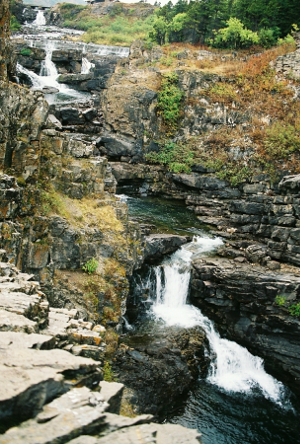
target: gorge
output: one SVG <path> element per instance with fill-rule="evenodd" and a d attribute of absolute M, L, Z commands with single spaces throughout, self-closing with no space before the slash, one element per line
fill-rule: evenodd
<path fill-rule="evenodd" d="M 8 1 L 1 0 L 0 108 L 1 198 L 0 209 L 0 305 L 1 377 L 8 382 L 0 397 L 1 443 L 91 443 L 120 442 L 187 443 L 294 443 L 299 441 L 299 406 L 297 397 L 300 389 L 299 326 L 299 183 L 296 153 L 286 161 L 276 160 L 277 176 L 265 167 L 258 170 L 251 157 L 259 144 L 249 136 L 257 109 L 244 110 L 235 91 L 234 98 L 220 95 L 220 84 L 231 85 L 231 80 L 217 66 L 233 63 L 231 56 L 191 47 L 177 51 L 173 61 L 175 77 L 170 77 L 169 68 L 164 65 L 165 49 L 136 41 L 128 49 L 80 42 L 81 31 L 60 27 L 59 10 L 33 13 L 30 23 L 10 38 Z M 293 51 L 274 57 L 272 63 L 278 77 L 268 95 L 284 109 L 298 109 L 300 51 L 297 46 Z M 182 99 L 180 121 L 171 129 L 160 107 L 163 79 L 175 79 Z M 157 160 L 162 150 L 178 149 L 177 163 L 181 164 L 180 151 L 185 144 L 191 149 L 196 146 L 193 163 L 176 172 Z M 253 175 L 223 174 L 214 161 L 223 149 L 239 171 L 252 167 Z M 267 110 L 261 110 L 259 126 L 271 119 Z M 229 141 L 227 130 L 244 128 Z M 275 88 L 288 72 L 289 81 Z M 162 138 L 170 140 L 163 149 Z"/>

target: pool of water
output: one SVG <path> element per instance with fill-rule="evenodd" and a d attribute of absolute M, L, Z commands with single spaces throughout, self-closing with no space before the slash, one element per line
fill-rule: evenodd
<path fill-rule="evenodd" d="M 202 435 L 202 444 L 287 444 L 300 443 L 300 428 L 299 403 L 294 397 L 291 401 L 294 407 L 281 407 L 259 394 L 250 395 L 227 393 L 210 384 L 203 380 L 198 382 L 194 389 L 176 413 L 166 415 L 166 421 L 173 423 L 180 424 L 189 428 L 196 428 Z"/>
<path fill-rule="evenodd" d="M 208 228 L 199 222 L 196 215 L 191 211 L 187 209 L 183 202 L 180 201 L 176 202 L 170 200 L 153 197 L 144 197 L 138 198 L 121 195 L 121 199 L 127 203 L 129 209 L 129 213 L 132 218 L 146 224 L 155 225 L 153 232 L 186 235 L 198 235 L 204 232 L 208 232 Z"/>

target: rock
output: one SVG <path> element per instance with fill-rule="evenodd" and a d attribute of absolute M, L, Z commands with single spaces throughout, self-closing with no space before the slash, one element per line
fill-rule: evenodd
<path fill-rule="evenodd" d="M 42 88 L 43 93 L 46 94 L 54 94 L 59 92 L 59 89 L 58 89 L 54 87 L 53 87 L 46 86 Z"/>
<path fill-rule="evenodd" d="M 84 119 L 82 115 L 81 117 L 77 108 L 67 107 L 65 107 L 60 109 L 60 114 L 63 126 L 64 125 L 73 125 L 84 124 Z"/>
<path fill-rule="evenodd" d="M 107 402 L 109 406 L 105 409 L 108 411 L 112 413 L 119 413 L 120 411 L 120 407 L 122 395 L 124 387 L 124 385 L 120 383 L 114 382 L 109 383 L 105 381 L 100 381 L 101 394 L 106 403 Z"/>
<path fill-rule="evenodd" d="M 0 310 L 0 332 L 9 331 L 20 332 L 33 333 L 38 330 L 38 324 L 30 320 L 24 316 L 20 315 L 4 310 Z"/>
<path fill-rule="evenodd" d="M 120 138 L 112 136 L 102 136 L 100 146 L 103 146 L 105 149 L 105 153 L 109 158 L 113 158 L 123 156 L 129 156 L 131 157 L 137 154 L 138 152 L 134 144 L 130 142 L 124 138 Z"/>
<path fill-rule="evenodd" d="M 114 432 L 106 437 L 101 438 L 94 442 L 97 444 L 109 444 L 113 443 L 118 444 L 139 444 L 140 442 L 144 442 L 156 444 L 199 444 L 200 434 L 195 430 L 187 429 L 179 425 L 165 424 L 148 424 L 146 425 L 136 426 Z M 84 444 L 84 442 L 78 440 L 76 444 Z"/>
<path fill-rule="evenodd" d="M 41 295 L 35 294 L 28 295 L 24 293 L 14 291 L 12 292 L 1 290 L 0 308 L 18 314 L 20 314 L 34 321 L 39 318 L 39 326 L 45 326 L 47 320 L 48 306 L 48 302 L 43 299 Z"/>
<path fill-rule="evenodd" d="M 12 428 L 5 433 L 0 442 L 7 444 L 10 443 L 36 443 L 43 444 L 65 442 L 81 434 L 92 434 L 98 430 L 103 424 L 105 418 L 104 411 L 105 404 L 101 399 L 97 393 L 94 394 L 84 387 L 79 389 L 74 389 L 46 406 L 36 419 L 32 419 L 25 422 L 19 428 Z"/>
<path fill-rule="evenodd" d="M 284 191 L 291 191 L 295 192 L 299 191 L 300 187 L 300 176 L 299 174 L 297 175 L 289 176 L 285 176 L 279 183 L 278 185 L 279 189 L 283 190 Z"/>
<path fill-rule="evenodd" d="M 57 81 L 60 83 L 69 84 L 73 85 L 72 84 L 76 85 L 93 78 L 93 73 L 81 74 L 61 74 L 57 79 Z"/>
<path fill-rule="evenodd" d="M 1 350 L 0 357 L 0 362 L 1 376 L 6 379 L 6 384 L 1 386 L 0 391 L 0 417 L 3 419 L 15 416 L 21 419 L 25 419 L 31 416 L 40 409 L 42 405 L 59 394 L 66 390 L 67 387 L 64 382 L 62 372 L 72 374 L 74 380 L 80 380 L 85 373 L 85 379 L 90 378 L 93 380 L 101 379 L 101 374 L 94 374 L 98 363 L 88 359 L 74 356 L 67 352 L 62 350 L 47 350 L 19 349 L 13 348 L 9 349 Z"/>
<path fill-rule="evenodd" d="M 186 236 L 173 235 L 165 234 L 152 234 L 145 237 L 145 241 L 146 245 L 145 249 L 144 258 L 145 261 L 155 261 L 161 259 L 164 255 L 172 253 L 186 243 L 192 239 Z"/>
<path fill-rule="evenodd" d="M 116 353 L 113 368 L 119 381 L 123 383 L 126 387 L 123 398 L 127 400 L 132 407 L 134 413 L 149 413 L 158 416 L 161 412 L 165 411 L 166 405 L 171 405 L 180 397 L 187 392 L 201 372 L 202 376 L 206 375 L 208 362 L 204 355 L 204 351 L 207 343 L 204 331 L 198 327 L 186 330 L 171 327 L 167 327 L 159 333 L 156 329 L 148 334 L 146 339 L 144 335 L 129 336 L 127 342 L 124 338 Z"/>
<path fill-rule="evenodd" d="M 63 73 L 80 73 L 81 71 L 82 51 L 73 49 L 68 49 L 64 50 L 53 50 L 52 55 L 52 60 L 56 65 L 58 69 L 58 72 Z"/>
<path fill-rule="evenodd" d="M 18 332 L 1 332 L 0 337 L 0 345 L 1 349 L 5 349 L 9 351 L 14 348 L 19 349 L 25 348 L 43 350 L 53 348 L 55 345 L 55 337 L 39 334 L 29 334 Z"/>

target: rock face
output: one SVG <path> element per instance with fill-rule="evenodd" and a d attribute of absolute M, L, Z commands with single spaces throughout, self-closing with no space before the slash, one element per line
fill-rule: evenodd
<path fill-rule="evenodd" d="M 298 304 L 300 300 L 300 273 L 295 274 L 286 266 L 286 272 L 280 271 L 272 271 L 258 265 L 243 263 L 222 258 L 194 260 L 191 287 L 191 301 L 200 308 L 207 315 L 217 323 L 219 330 L 229 338 L 237 341 L 248 348 L 251 352 L 264 358 L 267 370 L 290 385 L 292 389 L 299 392 L 300 388 L 300 322 L 298 317 L 292 316 L 288 308 L 289 306 Z"/>
<path fill-rule="evenodd" d="M 9 0 L 2 0 L 0 6 L 0 18 L 1 16 L 0 23 L 0 80 L 7 80 L 10 75 L 12 71 L 12 64 L 10 44 L 9 40 L 10 34 L 9 27 L 10 19 Z"/>
<path fill-rule="evenodd" d="M 52 53 L 52 60 L 55 64 L 59 73 L 61 74 L 70 73 L 80 73 L 81 69 L 82 51 L 71 49 L 66 50 L 54 50 Z"/>
<path fill-rule="evenodd" d="M 14 51 L 16 55 L 17 61 L 23 66 L 39 75 L 41 70 L 42 62 L 45 58 L 46 54 L 44 50 L 40 48 L 30 47 L 24 41 L 20 41 L 16 39 L 13 41 Z"/>

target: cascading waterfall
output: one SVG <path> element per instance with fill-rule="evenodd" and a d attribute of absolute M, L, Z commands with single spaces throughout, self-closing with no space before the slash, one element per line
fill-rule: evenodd
<path fill-rule="evenodd" d="M 38 12 L 36 18 L 32 23 L 32 25 L 41 26 L 47 25 L 46 24 L 46 19 L 42 10 L 38 10 Z"/>
<path fill-rule="evenodd" d="M 38 75 L 32 71 L 27 69 L 18 63 L 17 66 L 17 71 L 26 75 L 31 81 L 33 88 L 37 88 L 41 89 L 50 87 L 56 89 L 59 94 L 63 95 L 64 99 L 67 100 L 81 99 L 85 97 L 84 93 L 75 90 L 68 87 L 67 85 L 58 83 L 57 78 L 59 74 L 53 61 L 52 60 L 52 53 L 55 48 L 54 42 L 47 42 L 45 49 L 46 53 L 45 61 L 43 61 L 41 66 L 40 75 Z M 46 94 L 46 97 L 49 103 L 53 103 L 54 99 L 54 94 Z"/>
<path fill-rule="evenodd" d="M 94 64 L 89 61 L 89 60 L 84 57 L 82 59 L 82 63 L 81 74 L 87 74 L 89 73 L 91 68 L 95 66 Z"/>
<path fill-rule="evenodd" d="M 199 325 L 205 330 L 213 358 L 211 363 L 207 380 L 211 383 L 228 392 L 237 392 L 251 394 L 258 390 L 267 398 L 281 405 L 284 397 L 284 385 L 265 372 L 262 359 L 254 356 L 245 348 L 232 341 L 222 339 L 214 327 L 213 323 L 206 317 L 201 312 L 198 308 L 187 304 L 190 277 L 191 261 L 193 256 L 211 251 L 223 242 L 219 239 L 196 237 L 193 242 L 183 247 L 163 262 L 161 266 L 155 267 L 155 286 L 156 300 L 151 309 L 155 317 L 162 320 L 168 325 L 177 325 L 187 328 Z"/>
<path fill-rule="evenodd" d="M 43 76 L 48 77 L 54 80 L 55 82 L 58 75 L 58 73 L 55 65 L 53 61 L 52 60 L 52 55 L 54 48 L 54 46 L 52 42 L 48 42 L 45 47 L 46 55 L 45 60 L 42 62 L 40 76 Z"/>

